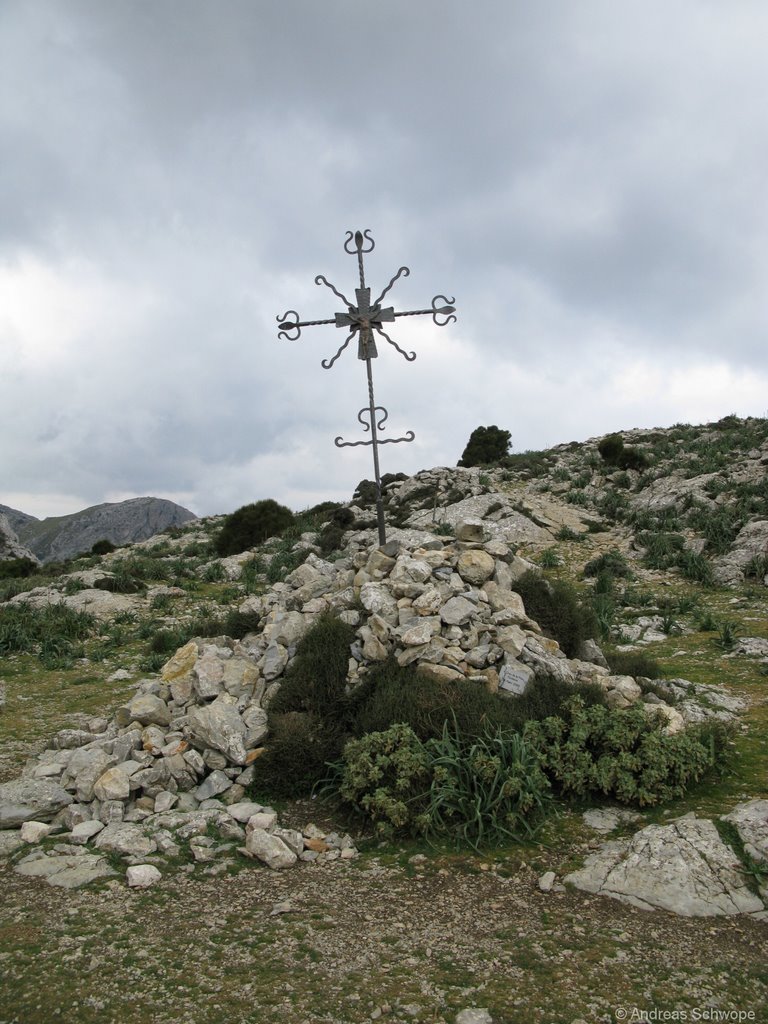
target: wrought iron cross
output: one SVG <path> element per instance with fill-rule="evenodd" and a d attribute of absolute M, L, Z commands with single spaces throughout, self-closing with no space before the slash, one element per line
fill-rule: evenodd
<path fill-rule="evenodd" d="M 357 255 L 359 274 L 359 287 L 355 289 L 356 304 L 352 303 L 322 275 L 316 275 L 315 283 L 329 288 L 346 305 L 346 311 L 336 313 L 333 318 L 319 320 L 301 321 L 298 312 L 291 310 L 276 318 L 279 324 L 278 338 L 294 341 L 299 338 L 303 327 L 329 324 L 349 329 L 350 333 L 332 358 L 320 361 L 323 369 L 330 369 L 354 337 L 358 334 L 358 358 L 366 363 L 369 402 L 358 412 L 358 419 L 366 432 L 370 431 L 371 437 L 360 441 L 344 441 L 340 435 L 333 441 L 337 447 L 371 446 L 373 453 L 379 540 L 382 545 L 386 542 L 378 450 L 381 444 L 411 442 L 416 436 L 411 430 L 404 437 L 380 439 L 379 435 L 388 417 L 387 409 L 375 403 L 371 360 L 378 356 L 374 332 L 382 337 L 409 362 L 416 358 L 416 352 L 407 352 L 394 342 L 384 330 L 381 324 L 393 322 L 397 317 L 431 315 L 436 326 L 443 326 L 456 321 L 454 299 L 443 295 L 434 296 L 430 309 L 396 312 L 392 306 L 382 307 L 382 301 L 397 280 L 411 273 L 405 265 L 399 269 L 375 301 L 371 304 L 371 289 L 366 286 L 363 256 L 373 251 L 375 244 L 369 231 L 347 232 L 344 248 L 349 255 Z"/>

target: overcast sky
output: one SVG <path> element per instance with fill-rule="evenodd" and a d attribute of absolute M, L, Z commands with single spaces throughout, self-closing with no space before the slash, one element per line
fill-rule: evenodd
<path fill-rule="evenodd" d="M 306 328 L 297 342 L 278 341 L 276 316 L 292 308 L 305 319 L 331 318 L 344 304 L 314 278 L 319 273 L 353 299 L 358 263 L 343 250 L 348 231 L 369 229 L 376 243 L 365 270 L 375 298 L 402 264 L 411 268 L 386 297 L 398 311 L 425 308 L 437 293 L 456 298 L 458 321 L 440 329 L 426 316 L 391 324 L 390 337 L 418 357 L 411 364 L 383 341 L 373 365 L 377 402 L 390 410 L 385 437 L 415 431 L 415 442 L 381 448 L 382 473 L 455 464 L 475 426 L 495 424 L 511 431 L 515 452 L 625 429 L 768 413 L 768 116 L 768 4 L 761 0 L 73 0 L 1 0 L 0 28 L 0 502 L 42 518 L 142 494 L 170 498 L 203 515 L 271 496 L 298 511 L 324 499 L 348 500 L 359 479 L 372 476 L 370 448 L 336 449 L 333 438 L 362 439 L 357 412 L 367 401 L 365 366 L 351 344 L 330 371 L 322 368 L 347 335 L 333 326 Z"/>

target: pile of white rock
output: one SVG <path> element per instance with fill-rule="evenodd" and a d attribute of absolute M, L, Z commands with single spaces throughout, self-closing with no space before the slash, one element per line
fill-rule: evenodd
<path fill-rule="evenodd" d="M 392 531 L 392 541 L 376 547 L 370 531 L 352 535 L 343 556 L 333 564 L 314 554 L 266 594 L 247 598 L 240 608 L 258 619 L 258 630 L 238 642 L 227 637 L 190 641 L 173 655 L 157 677 L 138 682 L 136 695 L 111 718 L 88 719 L 85 728 L 60 730 L 49 747 L 25 766 L 21 779 L 0 786 L 0 830 L 26 830 L 0 839 L 0 847 L 54 837 L 53 855 L 40 848 L 18 866 L 30 873 L 57 873 L 42 858 L 75 858 L 72 869 L 84 868 L 83 854 L 114 853 L 136 866 L 150 857 L 178 858 L 182 843 L 197 863 L 237 849 L 278 868 L 302 861 L 326 862 L 355 856 L 351 839 L 281 829 L 272 810 L 249 802 L 256 761 L 268 739 L 268 707 L 303 635 L 322 613 L 334 610 L 357 632 L 349 654 L 348 685 L 355 688 L 373 664 L 393 656 L 402 666 L 412 664 L 441 682 L 467 678 L 501 696 L 522 694 L 538 676 L 552 676 L 571 684 L 590 681 L 604 688 L 609 705 L 622 709 L 640 701 L 649 715 L 661 715 L 667 732 L 676 732 L 705 711 L 680 712 L 630 677 L 611 674 L 596 644 L 587 645 L 581 659 L 569 659 L 528 616 L 513 583 L 531 566 L 500 539 L 487 540 L 482 520 L 461 521 L 450 541 L 420 531 Z M 93 871 L 105 872 L 110 865 L 93 863 Z"/>

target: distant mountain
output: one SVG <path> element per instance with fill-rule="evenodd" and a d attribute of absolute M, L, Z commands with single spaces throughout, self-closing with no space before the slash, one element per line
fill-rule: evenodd
<path fill-rule="evenodd" d="M 18 511 L 1 507 L 18 536 L 20 542 L 28 548 L 43 562 L 64 560 L 89 551 L 98 540 L 106 539 L 117 545 L 144 540 L 171 527 L 179 526 L 197 518 L 191 511 L 169 500 L 150 497 L 140 497 L 116 503 L 106 503 L 94 506 L 73 514 L 39 520 Z"/>
<path fill-rule="evenodd" d="M 5 516 L 12 530 L 18 535 L 20 531 L 28 524 L 39 521 L 35 517 L 0 503 L 0 515 Z"/>
<path fill-rule="evenodd" d="M 21 544 L 8 516 L 4 514 L 2 510 L 6 506 L 0 506 L 0 561 L 5 561 L 26 558 L 36 561 L 34 554 L 27 548 Z"/>

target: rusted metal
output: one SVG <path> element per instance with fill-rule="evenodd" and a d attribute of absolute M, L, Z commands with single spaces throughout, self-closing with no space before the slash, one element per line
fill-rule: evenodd
<path fill-rule="evenodd" d="M 373 454 L 379 539 L 382 546 L 386 540 L 378 451 L 380 445 L 412 442 L 416 435 L 410 430 L 402 437 L 382 439 L 378 436 L 390 414 L 375 402 L 371 361 L 379 356 L 375 335 L 380 336 L 409 362 L 416 358 L 416 352 L 405 352 L 385 331 L 382 325 L 391 323 L 400 317 L 430 315 L 437 326 L 443 326 L 456 321 L 454 299 L 440 294 L 432 299 L 431 308 L 396 312 L 393 306 L 382 306 L 382 302 L 397 280 L 410 274 L 408 267 L 401 266 L 375 301 L 371 302 L 371 291 L 365 281 L 364 256 L 372 252 L 376 245 L 369 231 L 348 231 L 344 244 L 345 252 L 357 257 L 359 280 L 354 304 L 321 274 L 316 276 L 315 283 L 329 288 L 344 304 L 346 309 L 327 319 L 302 321 L 296 310 L 289 310 L 277 318 L 279 339 L 293 341 L 298 340 L 304 327 L 328 325 L 350 330 L 348 335 L 333 357 L 320 362 L 324 369 L 330 370 L 356 335 L 358 340 L 358 359 L 365 361 L 369 403 L 358 412 L 358 420 L 371 438 L 355 441 L 344 441 L 340 435 L 333 440 L 337 447 L 371 446 Z"/>

